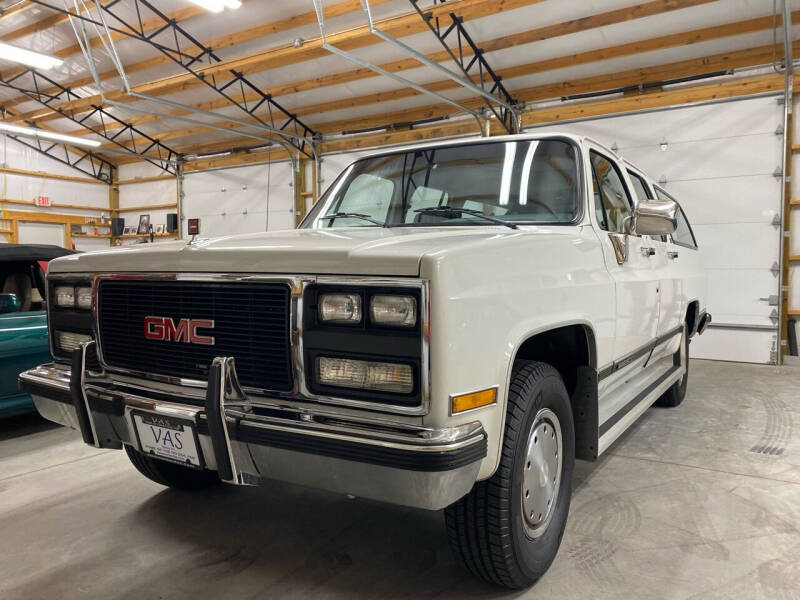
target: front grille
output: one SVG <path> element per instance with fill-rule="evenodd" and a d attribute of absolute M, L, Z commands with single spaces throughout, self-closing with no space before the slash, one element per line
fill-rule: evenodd
<path fill-rule="evenodd" d="M 240 382 L 243 386 L 282 391 L 290 390 L 292 386 L 289 333 L 289 286 L 281 283 L 162 281 L 138 280 L 106 280 L 99 283 L 98 332 L 103 359 L 107 366 L 177 377 L 206 380 L 214 356 L 234 356 Z M 214 345 L 146 339 L 144 321 L 147 316 L 167 317 L 177 324 L 183 319 L 214 320 L 213 330 L 203 329 L 202 334 L 214 335 Z"/>

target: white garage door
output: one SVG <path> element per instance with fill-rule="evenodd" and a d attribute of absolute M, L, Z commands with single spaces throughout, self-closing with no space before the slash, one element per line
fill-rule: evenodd
<path fill-rule="evenodd" d="M 782 123 L 783 109 L 775 96 L 770 96 L 550 126 L 536 129 L 570 131 L 590 136 L 609 146 L 617 145 L 620 154 L 645 170 L 656 180 L 666 181 L 666 189 L 680 201 L 694 229 L 708 276 L 708 309 L 714 317 L 714 326 L 692 342 L 693 357 L 761 363 L 774 362 L 777 339 L 777 307 L 770 304 L 770 296 L 776 301 L 778 294 L 777 272 L 772 270 L 779 257 L 780 231 L 772 222 L 780 210 L 780 179 L 773 176 L 782 159 L 782 137 L 775 132 Z"/>
<path fill-rule="evenodd" d="M 290 229 L 294 228 L 294 194 L 291 186 L 292 174 L 290 163 L 277 163 L 268 168 L 265 164 L 238 168 L 187 174 L 184 179 L 183 188 L 184 193 L 183 212 L 187 218 L 199 217 L 201 221 L 201 235 L 214 236 Z"/>

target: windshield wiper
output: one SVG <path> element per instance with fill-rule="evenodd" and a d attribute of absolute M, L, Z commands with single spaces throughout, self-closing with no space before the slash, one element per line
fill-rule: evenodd
<path fill-rule="evenodd" d="M 356 218 L 364 220 L 372 223 L 381 227 L 387 227 L 386 223 L 374 219 L 368 215 L 359 213 L 345 212 L 337 212 L 319 217 L 320 220 L 326 220 L 340 218 Z"/>
<path fill-rule="evenodd" d="M 479 210 L 446 206 L 436 206 L 434 207 L 428 207 L 414 210 L 413 212 L 423 214 L 430 214 L 447 218 L 457 218 L 464 213 L 514 229 L 519 229 L 515 223 L 510 222 L 485 214 Z"/>

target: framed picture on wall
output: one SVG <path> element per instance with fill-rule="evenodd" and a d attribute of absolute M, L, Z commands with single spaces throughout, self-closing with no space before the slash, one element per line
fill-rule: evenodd
<path fill-rule="evenodd" d="M 140 215 L 139 219 L 139 223 L 137 231 L 138 234 L 145 234 L 149 233 L 150 223 L 150 214 Z"/>
<path fill-rule="evenodd" d="M 163 234 L 165 229 L 165 225 L 163 224 L 159 224 L 155 226 L 155 233 L 159 234 Z"/>

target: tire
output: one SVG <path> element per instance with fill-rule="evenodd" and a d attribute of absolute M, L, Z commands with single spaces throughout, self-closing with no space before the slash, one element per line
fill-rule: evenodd
<path fill-rule="evenodd" d="M 136 450 L 127 444 L 124 447 L 127 455 L 133 465 L 142 475 L 155 482 L 165 486 L 183 490 L 200 490 L 219 485 L 221 482 L 215 471 L 199 470 L 173 463 L 153 458 Z"/>
<path fill-rule="evenodd" d="M 676 365 L 685 364 L 685 374 L 663 394 L 655 403 L 656 406 L 667 407 L 677 407 L 682 403 L 685 397 L 688 385 L 689 369 L 689 345 L 688 326 L 684 322 L 681 346 L 674 356 L 674 362 Z"/>
<path fill-rule="evenodd" d="M 547 570 L 556 556 L 564 531 L 570 504 L 574 458 L 574 428 L 569 397 L 559 373 L 549 364 L 531 361 L 520 361 L 513 371 L 507 406 L 505 431 L 498 468 L 490 479 L 477 483 L 468 494 L 445 510 L 445 519 L 450 543 L 454 553 L 471 573 L 492 583 L 514 589 L 526 588 L 538 580 Z M 549 470 L 535 469 L 538 455 L 528 455 L 529 446 L 534 451 L 550 457 L 551 464 L 561 464 Z M 538 487 L 542 480 L 550 482 L 551 471 L 556 471 L 553 490 Z M 535 512 L 533 522 L 524 518 L 532 508 Z M 531 467 L 529 474 L 538 474 L 525 482 L 524 473 Z M 558 451 L 556 430 L 560 430 L 561 453 Z M 541 492 L 524 497 L 525 488 Z M 551 506 L 542 510 L 543 502 L 549 498 Z M 551 458 L 554 447 L 561 460 Z"/>

